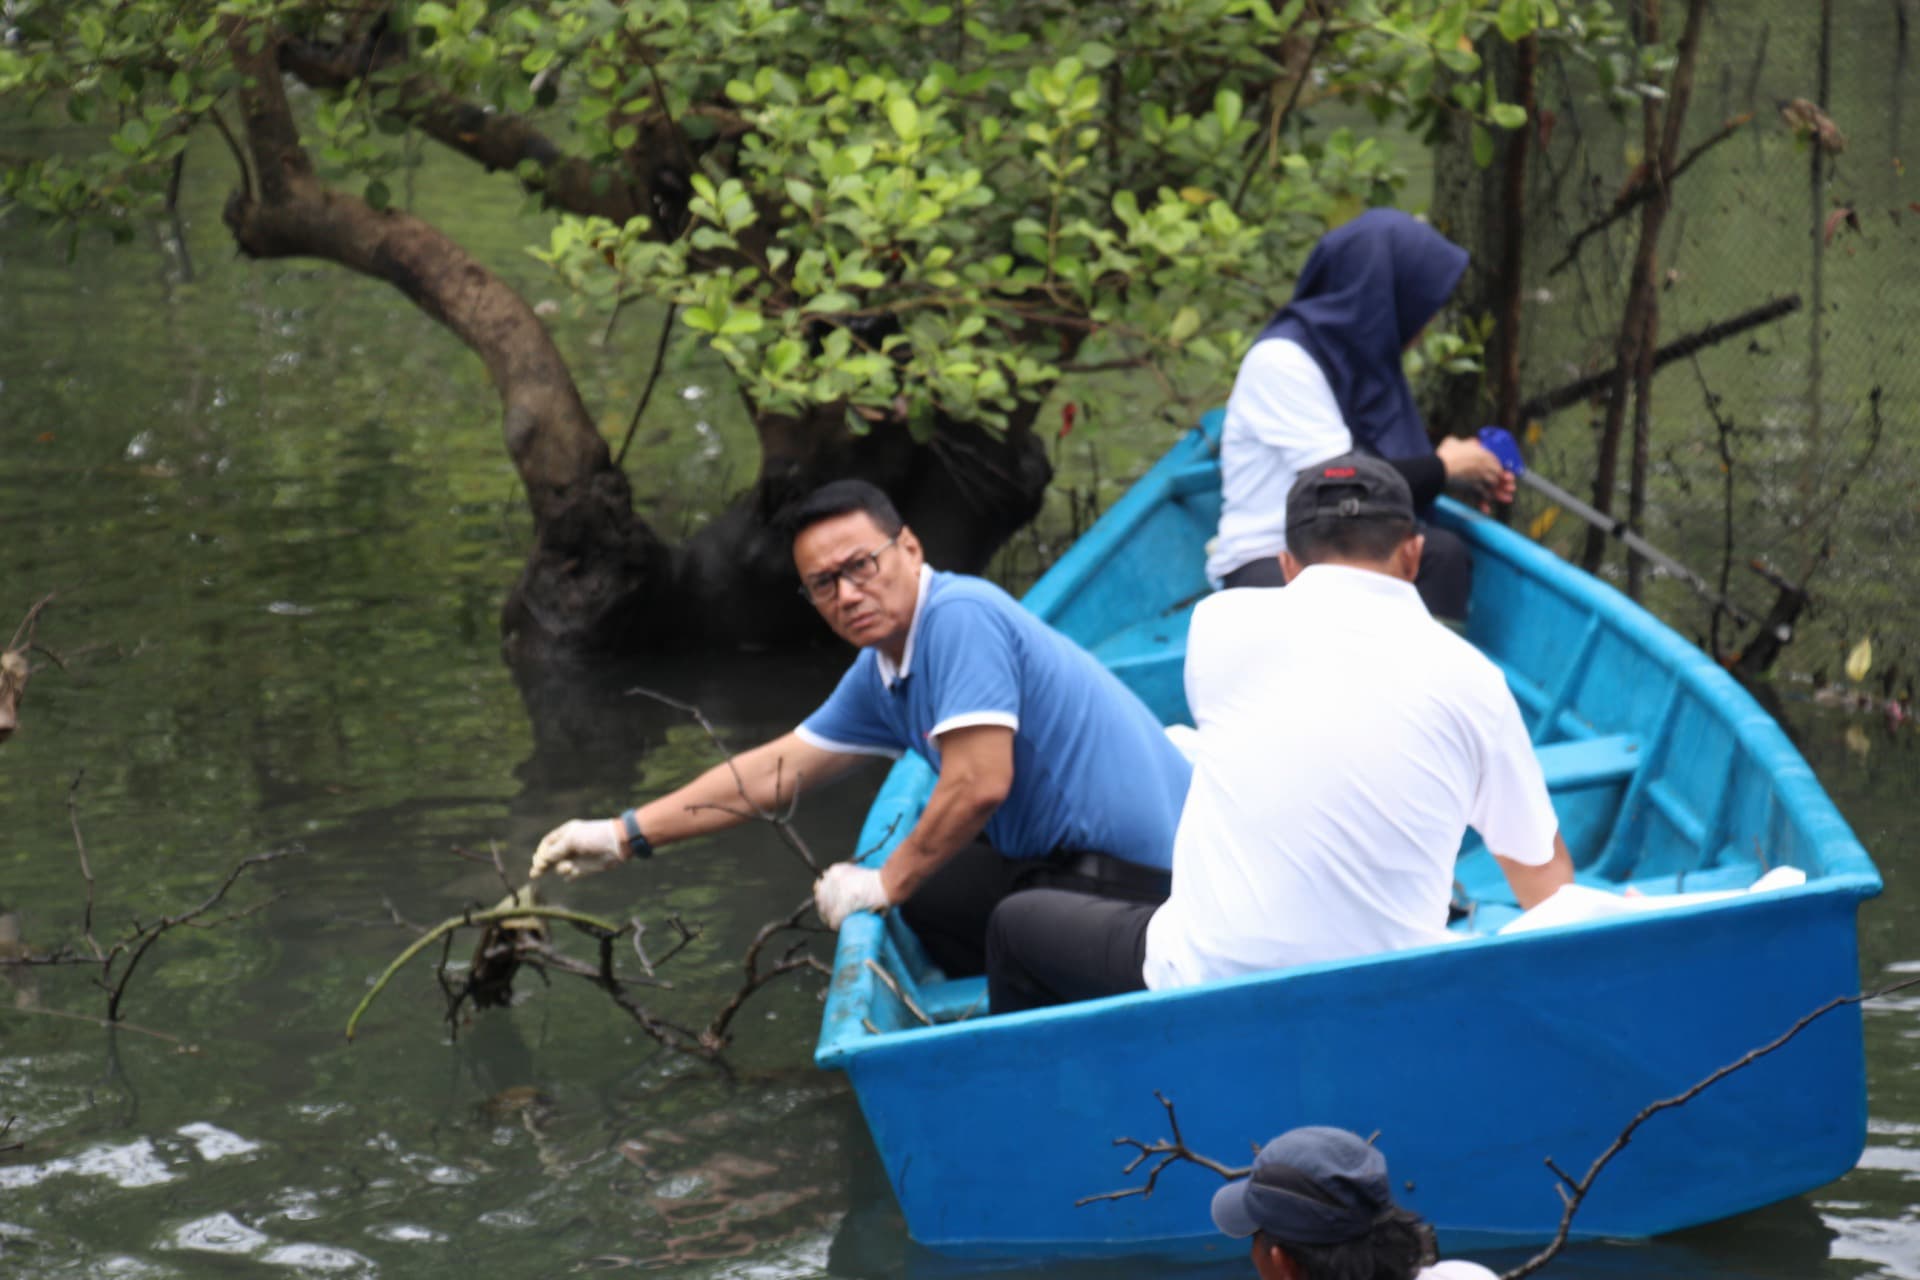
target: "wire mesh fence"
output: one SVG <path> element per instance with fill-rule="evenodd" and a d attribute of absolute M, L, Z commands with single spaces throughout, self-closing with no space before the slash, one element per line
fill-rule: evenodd
<path fill-rule="evenodd" d="M 1846 655 L 1871 636 L 1877 656 L 1864 685 L 1892 698 L 1908 691 L 1920 654 L 1920 568 L 1913 561 L 1920 495 L 1920 184 L 1905 173 L 1900 151 L 1913 131 L 1915 0 L 1771 0 L 1713 8 L 1679 154 L 1704 147 L 1675 184 L 1658 254 L 1660 344 L 1701 332 L 1774 301 L 1783 314 L 1667 364 L 1654 380 L 1646 534 L 1763 615 L 1776 587 L 1746 566 L 1754 560 L 1809 588 L 1814 602 L 1779 665 L 1790 675 L 1837 682 Z M 1639 112 L 1609 113 L 1570 64 L 1550 56 L 1542 62 L 1537 130 L 1546 143 L 1531 173 L 1524 384 L 1531 395 L 1613 363 L 1640 221 L 1627 216 L 1581 239 L 1566 265 L 1554 269 L 1583 230 L 1603 220 L 1641 161 Z M 1591 483 L 1602 407 L 1585 399 L 1540 420 L 1534 467 L 1579 491 Z M 1713 611 L 1672 577 L 1653 577 L 1647 602 L 1679 626 L 1712 645 Z M 1576 555 L 1585 529 L 1528 496 L 1514 518 L 1565 554 Z M 1740 643 L 1722 618 L 1721 651 Z M 1602 572 L 1624 578 L 1617 550 Z M 1626 512 L 1624 466 L 1614 510 Z"/>

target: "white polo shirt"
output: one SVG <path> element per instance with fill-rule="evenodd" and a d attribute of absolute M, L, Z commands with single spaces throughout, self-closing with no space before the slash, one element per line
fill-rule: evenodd
<path fill-rule="evenodd" d="M 1242 360 L 1225 409 L 1221 441 L 1222 513 L 1206 566 L 1207 577 L 1216 581 L 1253 560 L 1274 557 L 1285 547 L 1285 500 L 1298 473 L 1306 468 L 1351 451 L 1353 438 L 1325 375 L 1308 351 L 1288 338 L 1272 338 L 1256 343 Z"/>
<path fill-rule="evenodd" d="M 1497 854 L 1535 866 L 1551 860 L 1558 823 L 1519 711 L 1499 669 L 1461 637 L 1430 618 L 1412 585 L 1378 572 L 1315 564 L 1283 589 L 1230 589 L 1203 600 L 1193 614 L 1186 661 L 1186 691 L 1195 720 L 1193 781 L 1175 838 L 1171 898 L 1151 917 L 1143 975 L 1149 989 L 1176 987 L 1252 972 L 1445 941 L 1454 858 L 1469 824 Z"/>

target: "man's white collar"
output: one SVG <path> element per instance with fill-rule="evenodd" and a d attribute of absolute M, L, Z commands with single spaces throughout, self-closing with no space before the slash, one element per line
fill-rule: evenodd
<path fill-rule="evenodd" d="M 923 562 L 919 575 L 916 600 L 901 659 L 897 667 L 883 650 L 876 648 L 875 653 L 879 673 L 886 687 L 890 689 L 910 675 L 920 617 L 925 604 L 934 572 L 929 564 Z"/>

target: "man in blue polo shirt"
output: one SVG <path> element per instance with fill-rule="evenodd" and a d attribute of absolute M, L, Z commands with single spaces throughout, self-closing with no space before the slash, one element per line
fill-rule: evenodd
<path fill-rule="evenodd" d="M 674 792 L 612 819 L 566 822 L 541 840 L 532 871 L 578 877 L 650 852 L 655 847 L 734 825 L 741 788 L 761 808 L 780 809 L 795 791 L 841 775 L 865 758 L 919 752 L 940 775 L 926 808 L 881 869 L 836 863 L 815 884 L 816 906 L 831 928 L 855 911 L 899 906 L 936 964 L 953 976 L 983 972 L 986 920 L 999 900 L 1020 889 L 1043 885 L 1155 903 L 1165 898 L 1173 839 L 1191 770 L 1144 705 L 1089 654 L 1033 616 L 998 587 L 975 577 L 935 571 L 883 492 L 851 479 L 826 485 L 796 509 L 792 551 L 802 590 L 837 634 L 862 650 L 831 696 L 795 730 L 715 768 Z"/>

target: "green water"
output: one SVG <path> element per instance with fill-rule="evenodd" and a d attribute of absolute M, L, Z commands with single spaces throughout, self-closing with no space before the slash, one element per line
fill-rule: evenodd
<path fill-rule="evenodd" d="M 632 1267 L 706 1276 L 931 1275 L 945 1269 L 907 1244 L 845 1083 L 810 1066 L 818 985 L 776 987 L 747 1007 L 727 1072 L 660 1051 L 590 989 L 523 980 L 519 1007 L 485 1015 L 450 1040 L 426 965 L 402 975 L 349 1046 L 340 1034 L 349 1009 L 411 936 L 392 915 L 426 923 L 501 895 L 494 873 L 448 852 L 497 846 L 516 868 L 548 825 L 666 790 L 712 759 L 699 730 L 624 692 L 642 682 L 702 705 L 737 744 L 790 727 L 831 684 L 839 657 L 677 659 L 565 676 L 525 697 L 498 661 L 495 609 L 523 554 L 528 525 L 479 367 L 444 334 L 380 288 L 319 265 L 236 262 L 206 194 L 191 210 L 192 285 L 151 242 L 65 265 L 58 245 L 13 222 L 0 227 L 0 632 L 52 590 L 39 639 L 65 661 L 34 675 L 17 736 L 0 747 L 0 909 L 41 949 L 78 941 L 84 896 L 72 825 L 76 817 L 96 880 L 95 935 L 197 904 L 240 857 L 286 854 L 236 887 L 230 905 L 264 909 L 215 929 L 170 933 L 142 964 L 124 1015 L 157 1036 L 53 1016 L 104 1011 L 87 969 L 39 969 L 0 977 L 0 1114 L 25 1149 L 0 1155 L 0 1273 L 23 1276 L 535 1276 Z M 1574 1250 L 1549 1275 L 1920 1277 L 1920 1016 L 1912 999 L 1869 1011 L 1872 1132 L 1859 1170 L 1807 1198 L 1665 1242 Z M 697 1025 L 731 990 L 746 940 L 805 893 L 807 876 L 769 833 L 757 828 L 567 891 L 578 908 L 641 918 L 658 941 L 676 912 L 703 931 L 668 967 L 655 1010 Z M 1920 869 L 1911 840 L 1916 734 L 1788 699 L 1794 732 L 1886 873 L 1888 892 L 1863 918 L 1868 985 L 1920 968 Z M 632 464 L 637 491 L 672 532 L 702 520 L 751 465 L 710 363 L 677 356 Z M 607 430 L 618 430 L 645 376 L 652 320 L 628 316 L 608 346 L 563 308 L 553 321 Z M 529 290 L 545 296 L 510 195 L 450 184 L 417 203 Z M 850 848 L 872 777 L 809 801 L 799 825 L 818 850 Z M 1166 1274 L 1145 1264 L 1015 1269 L 1014 1275 Z M 1142 461 L 1165 443 L 1157 427 L 1115 440 L 1119 455 Z M 1230 1250 L 1205 1275 L 1246 1273 Z"/>

